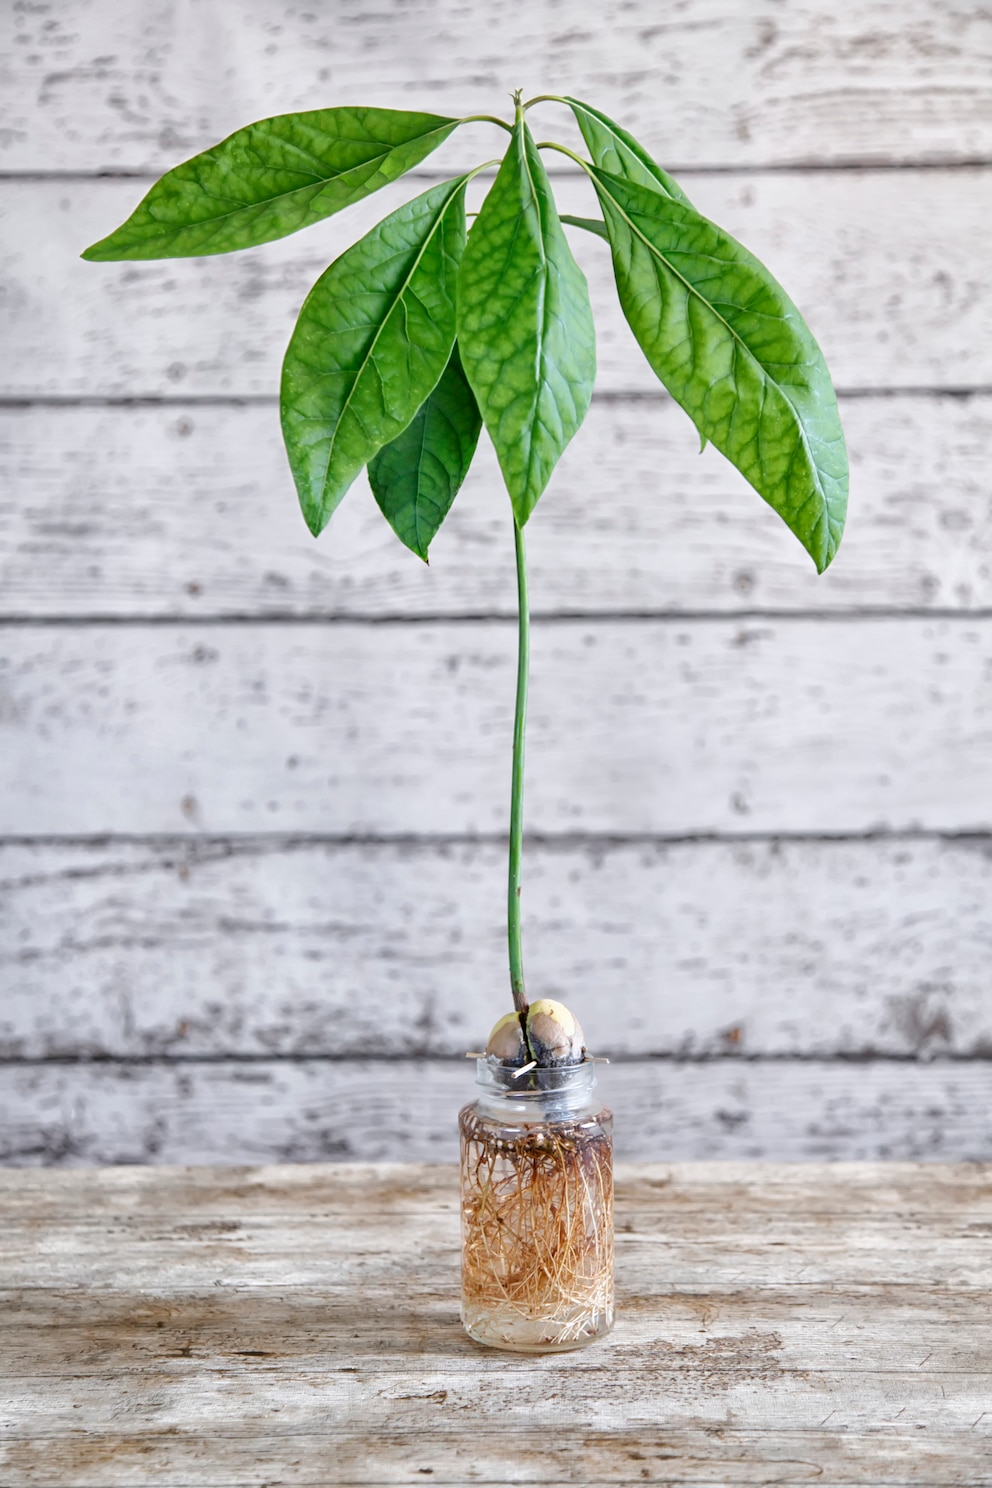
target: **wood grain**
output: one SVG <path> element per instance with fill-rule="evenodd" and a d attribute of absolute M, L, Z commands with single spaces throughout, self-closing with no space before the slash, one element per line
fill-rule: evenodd
<path fill-rule="evenodd" d="M 989 1166 L 853 1165 L 836 1168 L 736 1164 L 620 1166 L 617 1185 L 619 1318 L 614 1334 L 590 1352 L 543 1358 L 501 1355 L 472 1346 L 457 1324 L 457 1194 L 454 1169 L 434 1166 L 169 1170 L 0 1175 L 11 1240 L 0 1257 L 8 1377 L 0 1464 L 10 1488 L 44 1484 L 135 1485 L 383 1484 L 432 1480 L 451 1483 L 789 1483 L 974 1485 L 981 1482 L 992 1430 L 985 1407 L 992 1382 L 979 1321 L 990 1300 L 987 1259 L 992 1173 Z M 559 1433 L 562 1418 L 582 1421 L 582 1430 Z"/>
<path fill-rule="evenodd" d="M 327 263 L 382 217 L 428 183 L 408 180 L 305 232 L 245 253 L 202 259 L 99 265 L 80 261 L 81 249 L 116 226 L 142 196 L 142 185 L 127 180 L 7 182 L 0 263 L 7 307 L 6 355 L 0 370 L 0 397 L 143 397 L 276 395 L 282 357 L 302 300 Z M 822 344 L 835 381 L 842 389 L 992 387 L 992 291 L 986 271 L 983 239 L 992 208 L 992 167 L 945 172 L 920 171 L 684 176 L 684 185 L 698 207 L 744 241 L 783 282 Z M 587 272 L 596 320 L 599 391 L 658 390 L 658 384 L 622 318 L 606 244 L 586 233 L 572 230 L 575 254 Z M 589 183 L 567 176 L 557 186 L 560 210 L 587 215 L 594 210 Z"/>
<path fill-rule="evenodd" d="M 195 1221 L 300 1211 L 342 1216 L 352 1213 L 360 1190 L 362 1216 L 395 1219 L 448 1212 L 457 1202 L 445 1164 L 363 1163 L 295 1164 L 160 1166 L 152 1181 L 135 1185 L 133 1168 L 27 1170 L 0 1173 L 4 1213 L 19 1222 L 84 1222 L 97 1214 L 101 1224 L 120 1216 L 173 1217 L 179 1208 Z M 985 1216 L 992 1194 L 988 1165 L 974 1162 L 928 1164 L 858 1161 L 827 1165 L 763 1162 L 759 1172 L 746 1163 L 716 1160 L 704 1162 L 616 1163 L 625 1202 L 645 1217 L 663 1196 L 666 1225 L 682 1214 L 713 1219 L 714 1196 L 735 1212 L 825 1222 L 855 1213 L 863 1220 L 888 1221 L 895 1216 L 914 1224 L 922 1218 L 937 1225 L 961 1206 L 978 1218 Z M 18 1303 L 26 1315 L 39 1317 L 39 1301 L 28 1294 Z M 81 1300 L 66 1297 L 68 1307 Z M 584 1353 L 576 1360 L 596 1359 Z"/>
<path fill-rule="evenodd" d="M 574 7 L 567 14 L 552 0 L 501 0 L 492 6 L 438 7 L 427 0 L 388 0 L 371 12 L 352 4 L 308 11 L 266 0 L 240 0 L 236 18 L 222 4 L 159 5 L 143 0 L 121 9 L 66 0 L 55 7 L 5 6 L 0 55 L 5 77 L 1 159 L 8 170 L 164 169 L 253 119 L 284 110 L 356 103 L 454 113 L 507 112 L 507 94 L 521 82 L 528 92 L 572 92 L 616 116 L 669 166 L 841 161 L 959 161 L 992 154 L 989 22 L 982 9 L 920 0 L 839 7 L 815 0 L 782 6 L 768 0 L 747 4 L 694 0 L 662 15 L 647 0 Z M 461 164 L 467 147 L 453 146 L 449 158 Z"/>
<path fill-rule="evenodd" d="M 0 1059 L 268 1056 L 457 1055 L 481 1046 L 508 998 L 503 920 L 504 847 L 488 843 L 342 843 L 260 840 L 5 844 L 0 852 Z M 989 1056 L 992 1044 L 987 970 L 992 956 L 992 839 L 527 844 L 523 904 L 529 992 L 561 998 L 576 1010 L 595 1053 L 625 1056 Z"/>
<path fill-rule="evenodd" d="M 193 1357 L 230 1355 L 230 1364 L 254 1358 L 253 1370 L 263 1374 L 272 1371 L 272 1332 L 281 1333 L 278 1369 L 303 1381 L 334 1368 L 327 1358 L 329 1329 L 344 1325 L 355 1309 L 347 1285 L 324 1284 L 301 1296 L 277 1286 L 255 1292 L 249 1313 L 243 1294 L 224 1296 L 221 1289 L 167 1296 L 160 1280 L 154 1296 L 102 1294 L 98 1299 L 73 1287 L 3 1293 L 5 1328 L 27 1335 L 21 1380 L 72 1372 L 73 1377 L 128 1376 L 171 1369 L 180 1350 L 188 1346 Z M 678 1389 L 693 1381 L 708 1358 L 720 1371 L 761 1374 L 763 1363 L 755 1329 L 769 1328 L 781 1338 L 780 1358 L 785 1367 L 823 1373 L 883 1370 L 896 1349 L 908 1349 L 924 1335 L 932 1355 L 925 1365 L 929 1377 L 983 1372 L 988 1367 L 987 1330 L 978 1314 L 983 1298 L 921 1283 L 901 1304 L 895 1287 L 885 1317 L 871 1324 L 865 1315 L 865 1285 L 804 1285 L 801 1317 L 797 1317 L 795 1285 L 723 1292 L 715 1306 L 713 1294 L 701 1298 L 686 1281 L 664 1292 L 656 1279 L 656 1292 L 664 1307 L 666 1364 Z M 391 1354 L 374 1360 L 380 1377 L 394 1377 L 408 1371 L 423 1328 L 412 1309 L 390 1319 Z M 627 1344 L 647 1351 L 659 1347 L 657 1324 L 628 1290 L 622 1323 Z M 440 1322 L 429 1279 L 405 1278 L 411 1301 L 431 1320 Z M 457 1351 L 446 1364 L 451 1374 L 470 1375 L 479 1355 Z M 18 1179 L 35 1172 L 79 1176 L 81 1170 L 17 1170 Z M 356 1345 L 357 1370 L 367 1381 L 369 1366 Z M 324 1215 L 340 1212 L 341 1205 L 321 1200 Z M 4 1191 L 5 1206 L 17 1204 L 17 1191 Z M 207 1229 L 199 1214 L 191 1223 L 204 1235 Z M 221 1222 L 231 1222 L 231 1211 L 218 1206 Z M 53 1304 L 58 1309 L 59 1327 L 51 1326 Z M 594 1361 L 583 1361 L 590 1373 L 601 1372 Z M 438 1206 L 450 1204 L 450 1183 Z M 169 1329 L 155 1327 L 167 1311 Z M 927 1181 L 940 1167 L 929 1163 Z M 156 1178 L 173 1170 L 157 1168 Z"/>
<path fill-rule="evenodd" d="M 334 623 L 176 626 L 9 627 L 0 666 L 0 744 L 8 775 L 0 828 L 7 835 L 271 831 L 363 835 L 504 831 L 515 647 L 512 622 L 364 625 Z M 551 622 L 534 627 L 528 821 L 532 831 L 689 834 L 729 831 L 845 834 L 870 830 L 990 831 L 988 762 L 992 748 L 992 622 L 986 620 L 788 620 Z"/>
<path fill-rule="evenodd" d="M 453 1160 L 456 1154 L 456 1113 L 474 1094 L 474 1070 L 469 1061 L 294 1060 L 55 1063 L 0 1065 L 0 1162 L 12 1166 L 202 1162 L 211 1163 Z M 725 1060 L 704 1062 L 632 1061 L 600 1067 L 600 1087 L 616 1118 L 617 1154 L 625 1160 L 758 1159 L 813 1161 L 856 1159 L 985 1160 L 992 1159 L 992 1069 L 983 1061 Z M 946 1277 L 948 1258 L 934 1257 L 933 1281 Z"/>
<path fill-rule="evenodd" d="M 373 502 L 364 476 L 339 508 L 326 535 L 314 544 L 300 517 L 273 408 L 169 407 L 0 408 L 0 605 L 7 616 L 366 616 L 485 613 L 512 616 L 515 597 L 508 501 L 490 445 L 483 440 L 470 478 L 432 548 L 429 570 L 401 548 Z M 992 496 L 987 451 L 992 442 L 992 397 L 902 396 L 841 400 L 853 471 L 851 518 L 840 555 L 819 578 L 778 518 L 711 447 L 700 456 L 691 426 L 673 402 L 594 403 L 580 436 L 570 445 L 527 533 L 534 613 L 812 611 L 992 608 Z"/>

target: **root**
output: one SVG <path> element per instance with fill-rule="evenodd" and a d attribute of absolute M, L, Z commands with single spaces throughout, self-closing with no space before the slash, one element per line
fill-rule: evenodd
<path fill-rule="evenodd" d="M 613 1283 L 612 1142 L 595 1121 L 524 1127 L 510 1133 L 486 1121 L 468 1106 L 461 1115 L 462 1143 L 463 1289 L 466 1304 L 483 1311 L 549 1323 L 562 1341 L 581 1332 L 590 1316 L 611 1308 Z"/>

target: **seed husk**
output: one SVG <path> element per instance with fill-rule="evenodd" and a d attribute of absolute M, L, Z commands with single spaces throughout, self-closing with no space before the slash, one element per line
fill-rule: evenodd
<path fill-rule="evenodd" d="M 539 999 L 530 1004 L 527 1016 L 527 1040 L 532 1055 L 541 1067 L 558 1067 L 582 1062 L 585 1053 L 584 1033 L 578 1021 L 565 1005 L 553 999 Z"/>
<path fill-rule="evenodd" d="M 486 1048 L 486 1056 L 505 1065 L 520 1067 L 528 1060 L 529 1056 L 519 1015 L 515 1012 L 503 1015 L 492 1028 Z"/>

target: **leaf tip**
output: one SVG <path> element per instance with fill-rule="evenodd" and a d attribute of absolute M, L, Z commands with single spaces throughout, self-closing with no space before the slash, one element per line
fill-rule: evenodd
<path fill-rule="evenodd" d="M 97 241 L 85 249 L 80 255 L 83 260 L 94 262 L 122 262 L 134 257 L 155 256 L 130 251 L 126 244 L 122 248 L 118 240 L 118 234 L 115 232 Z"/>
<path fill-rule="evenodd" d="M 314 538 L 318 538 L 326 524 L 327 519 L 319 507 L 314 507 L 307 503 L 301 503 L 301 508 L 305 523 L 309 531 Z"/>
<path fill-rule="evenodd" d="M 818 575 L 823 575 L 836 557 L 840 544 L 843 528 L 835 535 L 834 531 L 829 532 L 826 542 L 821 545 L 817 551 L 808 548 L 810 555 L 813 559 Z"/>
<path fill-rule="evenodd" d="M 395 534 L 406 549 L 419 559 L 426 567 L 430 567 L 428 552 L 428 546 L 423 546 L 415 539 L 411 540 L 387 515 L 387 521 Z"/>

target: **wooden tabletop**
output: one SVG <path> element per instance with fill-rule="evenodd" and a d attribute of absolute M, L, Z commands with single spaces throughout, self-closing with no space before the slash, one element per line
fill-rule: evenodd
<path fill-rule="evenodd" d="M 458 1225 L 455 1171 L 448 1167 L 346 1165 L 1 1172 L 0 1180 L 0 1482 L 4 1485 L 165 1485 L 175 1488 L 261 1488 L 265 1485 L 438 1483 L 453 1484 L 992 1484 L 992 1165 L 843 1165 L 687 1164 L 620 1168 L 617 1195 L 618 1323 L 610 1339 L 578 1353 L 537 1358 L 485 1351 L 463 1335 L 458 1319 Z"/>

